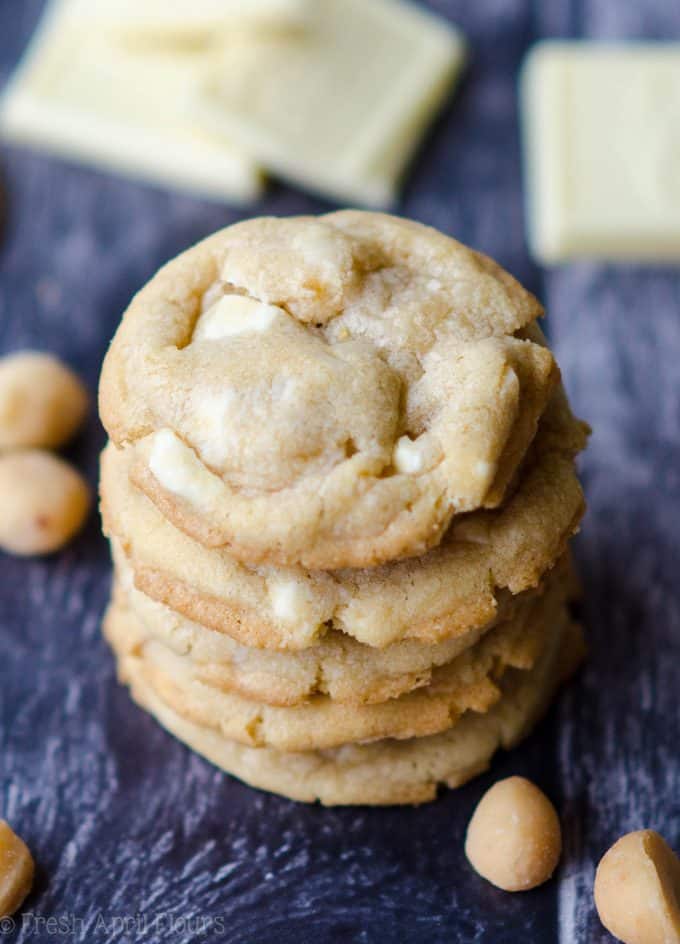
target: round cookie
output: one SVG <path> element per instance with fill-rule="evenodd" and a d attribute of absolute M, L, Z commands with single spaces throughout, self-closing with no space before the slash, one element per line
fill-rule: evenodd
<path fill-rule="evenodd" d="M 478 512 L 460 519 L 437 549 L 420 558 L 366 570 L 346 570 L 327 573 L 242 565 L 223 549 L 207 549 L 172 526 L 145 497 L 128 483 L 133 450 L 107 447 L 102 457 L 101 492 L 105 530 L 119 541 L 134 570 L 136 587 L 193 621 L 226 634 L 246 647 L 298 650 L 314 645 L 331 629 L 337 629 L 370 646 L 383 647 L 408 639 L 434 644 L 503 619 L 511 602 L 510 596 L 535 587 L 563 552 L 586 507 L 571 457 L 585 444 L 585 428 L 572 418 L 561 391 L 557 391 L 543 419 L 516 491 L 501 510 Z"/>
<path fill-rule="evenodd" d="M 195 678 L 224 691 L 236 693 L 249 699 L 280 707 L 288 707 L 307 702 L 315 694 L 327 695 L 334 701 L 351 705 L 376 704 L 429 685 L 435 669 L 450 662 L 478 642 L 483 630 L 475 629 L 453 639 L 433 645 L 407 640 L 384 649 L 369 648 L 341 632 L 332 629 L 314 646 L 296 653 L 255 650 L 236 643 L 230 637 L 193 623 L 134 588 L 132 570 L 115 542 L 113 550 L 116 570 L 116 587 L 138 619 L 145 636 L 162 642 L 177 654 L 191 659 Z M 570 592 L 567 561 L 555 569 L 540 594 L 527 594 L 517 599 L 506 621 L 497 625 L 511 628 L 512 645 L 507 647 L 504 656 L 515 668 L 531 668 L 541 636 L 534 628 L 553 621 Z"/>
<path fill-rule="evenodd" d="M 116 445 L 136 444 L 133 479 L 175 525 L 208 547 L 224 547 L 242 562 L 325 569 L 368 567 L 421 554 L 438 544 L 455 514 L 498 506 L 535 434 L 538 421 L 560 376 L 548 349 L 518 334 L 542 312 L 536 300 L 492 261 L 423 225 L 380 214 L 346 210 L 319 218 L 254 219 L 219 232 L 169 263 L 132 301 L 107 355 L 99 391 L 102 422 Z"/>
<path fill-rule="evenodd" d="M 181 715 L 191 721 L 217 729 L 226 738 L 256 747 L 270 747 L 287 752 L 331 749 L 345 744 L 389 738 L 408 739 L 439 733 L 455 725 L 466 710 L 485 712 L 501 697 L 497 681 L 515 660 L 514 647 L 519 646 L 523 658 L 528 644 L 524 637 L 531 629 L 536 657 L 568 620 L 565 607 L 556 616 L 556 622 L 522 627 L 498 627 L 450 663 L 434 670 L 429 686 L 383 703 L 354 706 L 335 702 L 326 696 L 316 695 L 303 704 L 288 708 L 272 707 L 214 687 L 198 680 L 191 660 L 178 656 L 162 643 L 146 638 L 140 621 L 123 600 L 114 598 L 104 623 L 105 635 L 119 656 L 131 655 L 142 663 L 144 675 L 156 692 Z"/>
<path fill-rule="evenodd" d="M 320 802 L 325 805 L 373 805 L 418 804 L 434 800 L 441 785 L 455 788 L 485 770 L 498 747 L 510 748 L 526 736 L 544 711 L 558 686 L 572 674 L 585 654 L 581 629 L 571 623 L 562 634 L 557 635 L 532 671 L 507 673 L 503 681 L 503 698 L 485 715 L 468 713 L 446 733 L 404 741 L 389 740 L 363 745 L 351 745 L 330 751 L 289 754 L 267 748 L 252 748 L 226 739 L 217 732 L 184 719 L 157 694 L 145 678 L 140 660 L 126 659 L 120 671 L 135 700 L 175 736 L 222 769 L 250 785 L 303 802 Z"/>

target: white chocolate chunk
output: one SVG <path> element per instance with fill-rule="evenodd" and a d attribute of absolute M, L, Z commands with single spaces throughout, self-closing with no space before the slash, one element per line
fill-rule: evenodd
<path fill-rule="evenodd" d="M 338 245 L 338 240 L 329 228 L 321 226 L 309 226 L 295 233 L 291 242 L 292 248 L 301 253 L 307 264 L 314 269 L 322 269 L 327 268 L 332 270 L 339 261 L 344 245 Z"/>
<path fill-rule="evenodd" d="M 540 43 L 529 55 L 522 76 L 522 97 L 528 203 L 529 242 L 537 260 L 548 263 L 575 257 L 651 260 L 680 260 L 680 43 L 629 42 L 616 44 L 576 41 Z"/>
<path fill-rule="evenodd" d="M 323 616 L 319 611 L 318 605 L 315 605 L 304 585 L 292 578 L 281 578 L 269 582 L 269 597 L 273 612 L 276 618 L 294 629 L 301 642 L 307 641 L 322 630 Z"/>
<path fill-rule="evenodd" d="M 412 440 L 407 436 L 403 436 L 398 441 L 395 448 L 393 460 L 395 468 L 399 473 L 408 474 L 416 474 L 423 470 L 424 464 L 424 459 L 422 449 L 420 445 Z"/>
<path fill-rule="evenodd" d="M 297 39 L 264 38 L 240 47 L 222 61 L 198 97 L 197 106 L 207 129 L 220 131 L 282 177 L 341 201 L 388 205 L 395 197 L 398 181 L 424 129 L 454 81 L 464 59 L 464 43 L 452 24 L 402 0 L 326 0 L 317 4 L 309 29 Z"/>
<path fill-rule="evenodd" d="M 226 295 L 217 302 L 200 317 L 194 331 L 193 340 L 218 340 L 243 334 L 263 332 L 269 329 L 278 320 L 286 317 L 286 313 L 280 308 L 242 295 Z"/>
<path fill-rule="evenodd" d="M 205 313 L 223 297 L 225 293 L 225 287 L 223 282 L 218 280 L 209 287 L 203 295 L 201 302 L 201 312 Z"/>
<path fill-rule="evenodd" d="M 204 507 L 220 497 L 224 487 L 220 480 L 204 466 L 193 451 L 171 430 L 163 429 L 154 434 L 149 459 L 149 468 L 162 487 L 199 507 Z"/>
<path fill-rule="evenodd" d="M 232 389 L 226 388 L 218 391 L 197 390 L 191 398 L 192 416 L 193 425 L 192 429 L 194 441 L 200 445 L 201 453 L 207 462 L 220 467 L 226 460 L 231 447 L 237 447 L 237 443 L 229 443 L 227 434 L 233 426 L 233 419 L 238 403 L 238 398 Z"/>
<path fill-rule="evenodd" d="M 306 600 L 304 590 L 298 582 L 291 579 L 274 583 L 270 590 L 270 598 L 274 612 L 278 618 L 285 622 L 292 623 L 300 621 L 304 615 Z"/>
<path fill-rule="evenodd" d="M 78 6 L 70 0 L 55 0 L 41 23 L 21 65 L 0 100 L 0 130 L 7 140 L 44 149 L 70 159 L 80 160 L 139 179 L 185 189 L 202 196 L 243 202 L 255 198 L 261 191 L 261 175 L 253 161 L 221 136 L 215 138 L 194 125 L 188 105 L 204 77 L 212 52 L 196 50 L 155 50 L 143 55 L 132 53 L 91 28 L 83 42 L 83 24 L 75 15 Z"/>

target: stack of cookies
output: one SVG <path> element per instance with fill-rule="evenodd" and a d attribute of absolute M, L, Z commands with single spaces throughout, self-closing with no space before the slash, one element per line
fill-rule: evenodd
<path fill-rule="evenodd" d="M 586 442 L 587 430 L 570 412 L 553 358 L 535 321 L 542 311 L 535 299 L 493 261 L 424 226 L 381 214 L 344 211 L 318 218 L 256 219 L 220 231 L 167 265 L 131 302 L 104 363 L 100 393 L 101 416 L 111 440 L 102 457 L 101 495 L 104 524 L 113 548 L 116 578 L 104 629 L 135 700 L 176 736 L 246 783 L 297 799 L 332 804 L 420 803 L 434 798 L 440 785 L 455 787 L 484 769 L 499 746 L 509 747 L 525 735 L 582 655 L 583 641 L 568 612 L 574 586 L 567 549 L 585 508 L 573 461 Z"/>

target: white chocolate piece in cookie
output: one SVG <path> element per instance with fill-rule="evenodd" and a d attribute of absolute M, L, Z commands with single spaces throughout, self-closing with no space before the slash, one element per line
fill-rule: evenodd
<path fill-rule="evenodd" d="M 278 318 L 285 317 L 285 312 L 276 306 L 264 304 L 243 295 L 225 295 L 201 315 L 193 333 L 192 343 L 205 340 L 212 341 L 250 332 L 263 332 L 270 328 Z"/>
<path fill-rule="evenodd" d="M 268 591 L 274 613 L 284 624 L 288 624 L 293 627 L 302 623 L 307 623 L 314 612 L 313 595 L 303 581 L 290 576 L 279 579 L 269 580 Z"/>
<path fill-rule="evenodd" d="M 405 474 L 415 474 L 423 470 L 424 460 L 422 445 L 406 436 L 402 436 L 398 441 L 394 451 L 394 465 L 398 472 Z"/>
<path fill-rule="evenodd" d="M 321 218 L 261 219 L 240 223 L 208 239 L 169 264 L 139 294 L 124 317 L 105 361 L 100 390 L 102 420 L 114 442 L 136 445 L 133 480 L 177 527 L 208 547 L 224 547 L 241 562 L 328 569 L 369 566 L 421 554 L 438 543 L 456 514 L 499 506 L 523 459 L 560 376 L 551 353 L 530 334 L 532 321 L 541 313 L 537 302 L 494 263 L 427 227 L 379 214 L 345 211 Z M 154 472 L 155 435 L 166 429 L 179 438 L 208 473 L 205 492 L 173 488 Z M 202 336 L 211 324 L 221 336 L 208 341 Z"/>
<path fill-rule="evenodd" d="M 221 485 L 216 476 L 212 475 L 198 459 L 194 453 L 175 433 L 168 429 L 163 429 L 154 435 L 149 458 L 149 467 L 151 471 L 164 488 L 199 507 L 204 506 L 209 507 L 208 503 L 213 496 L 219 497 L 221 493 Z"/>

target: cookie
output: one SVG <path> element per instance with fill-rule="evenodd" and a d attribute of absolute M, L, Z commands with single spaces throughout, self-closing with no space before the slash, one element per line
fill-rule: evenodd
<path fill-rule="evenodd" d="M 584 644 L 580 628 L 570 623 L 563 634 L 558 634 L 532 671 L 505 673 L 502 698 L 486 715 L 468 713 L 446 733 L 409 740 L 386 740 L 363 745 L 350 745 L 335 750 L 300 753 L 285 753 L 268 748 L 253 748 L 228 740 L 215 731 L 186 720 L 158 695 L 147 681 L 138 662 L 128 661 L 125 671 L 132 694 L 140 706 L 153 714 L 166 729 L 217 766 L 252 786 L 303 802 L 320 802 L 325 805 L 373 805 L 418 804 L 434 800 L 440 786 L 457 787 L 484 771 L 498 747 L 510 748 L 526 736 L 545 709 L 558 686 L 571 675 L 583 658 Z"/>
<path fill-rule="evenodd" d="M 518 627 L 501 625 L 484 636 L 482 640 L 449 663 L 434 670 L 429 686 L 378 704 L 350 705 L 335 702 L 326 696 L 318 695 L 299 705 L 280 708 L 254 701 L 199 680 L 191 659 L 179 656 L 162 643 L 145 635 L 143 625 L 124 599 L 115 596 L 104 623 L 105 635 L 119 656 L 123 677 L 128 658 L 141 663 L 144 676 L 158 694 L 186 719 L 217 729 L 225 737 L 247 745 L 290 751 L 324 750 L 350 743 L 389 738 L 405 739 L 435 734 L 452 727 L 467 709 L 485 713 L 501 696 L 497 683 L 509 665 L 517 661 L 515 650 L 531 664 L 566 621 L 566 608 L 560 607 L 549 622 L 541 620 Z"/>
<path fill-rule="evenodd" d="M 196 679 L 219 689 L 274 706 L 288 707 L 304 703 L 317 694 L 328 695 L 333 701 L 355 705 L 380 703 L 429 685 L 437 667 L 447 664 L 478 642 L 483 629 L 474 629 L 456 638 L 432 645 L 409 640 L 383 649 L 367 647 L 341 632 L 332 629 L 313 647 L 294 653 L 257 650 L 242 646 L 227 636 L 194 623 L 148 597 L 134 587 L 132 571 L 121 550 L 113 544 L 117 591 L 133 611 L 145 636 L 160 641 L 177 654 L 191 659 Z M 512 644 L 503 655 L 515 668 L 530 668 L 534 660 L 536 643 L 540 638 L 534 627 L 553 620 L 568 594 L 569 568 L 566 561 L 550 577 L 543 592 L 520 596 L 501 626 L 510 628 Z"/>
<path fill-rule="evenodd" d="M 128 476 L 133 454 L 130 449 L 117 450 L 109 444 L 102 457 L 101 492 L 105 530 L 120 542 L 133 568 L 137 588 L 195 622 L 224 633 L 243 645 L 265 648 L 299 650 L 314 645 L 331 629 L 339 630 L 369 646 L 383 647 L 408 639 L 435 644 L 492 623 L 506 614 L 510 596 L 534 588 L 564 550 L 584 511 L 584 501 L 571 456 L 585 444 L 585 430 L 572 417 L 559 391 L 545 414 L 517 488 L 502 509 L 465 516 L 456 523 L 440 546 L 420 558 L 363 570 L 345 570 L 327 573 L 242 565 L 223 549 L 207 549 L 171 525 L 148 499 L 130 485 Z"/>
<path fill-rule="evenodd" d="M 504 499 L 560 375 L 548 349 L 518 334 L 542 312 L 536 300 L 494 262 L 425 226 L 381 214 L 345 211 L 319 218 L 257 219 L 240 223 L 210 237 L 166 266 L 131 302 L 104 363 L 100 391 L 100 416 L 116 445 L 134 445 L 133 479 L 170 521 L 205 546 L 227 549 L 232 557 L 246 563 L 328 569 L 368 567 L 421 554 L 438 545 L 455 515 L 496 506 Z"/>

